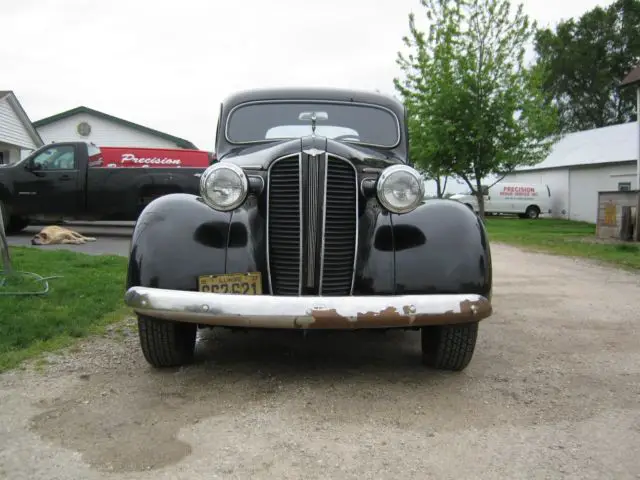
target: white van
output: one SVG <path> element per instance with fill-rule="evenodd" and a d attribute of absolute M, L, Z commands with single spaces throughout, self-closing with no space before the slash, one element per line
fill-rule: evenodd
<path fill-rule="evenodd" d="M 551 214 L 551 193 L 548 185 L 542 184 L 508 183 L 500 182 L 490 187 L 483 186 L 485 214 L 516 214 L 522 218 L 538 218 L 540 214 Z M 479 212 L 477 198 L 469 192 L 451 196 L 450 198 L 465 204 L 475 212 Z"/>

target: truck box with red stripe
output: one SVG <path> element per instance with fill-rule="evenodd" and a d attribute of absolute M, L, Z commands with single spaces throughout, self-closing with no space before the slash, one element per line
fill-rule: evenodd
<path fill-rule="evenodd" d="M 167 149 L 155 148 L 99 146 L 100 154 L 96 153 L 90 158 L 91 166 L 100 166 L 110 168 L 137 168 L 205 168 L 212 163 L 214 156 L 212 152 L 188 149 Z"/>

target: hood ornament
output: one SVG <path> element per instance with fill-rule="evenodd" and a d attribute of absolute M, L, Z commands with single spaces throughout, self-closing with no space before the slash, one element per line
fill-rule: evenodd
<path fill-rule="evenodd" d="M 297 118 L 301 121 L 306 121 L 311 120 L 312 136 L 315 136 L 316 132 L 317 124 L 318 121 L 324 121 L 328 120 L 328 116 L 327 112 L 321 111 L 318 112 L 314 111 L 309 111 L 305 112 L 301 112 Z"/>

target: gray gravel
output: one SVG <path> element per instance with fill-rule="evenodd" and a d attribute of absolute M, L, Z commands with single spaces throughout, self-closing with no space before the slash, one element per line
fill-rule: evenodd
<path fill-rule="evenodd" d="M 200 338 L 198 363 L 188 368 L 159 372 L 149 369 L 140 352 L 133 323 L 115 328 L 104 338 L 93 339 L 64 355 L 52 356 L 48 365 L 0 375 L 0 477 L 11 479 L 285 479 L 369 478 L 508 479 L 531 478 L 640 479 L 640 276 L 572 259 L 522 252 L 513 248 L 495 245 L 495 315 L 482 324 L 476 354 L 469 368 L 460 374 L 435 372 L 419 366 L 419 334 L 411 332 L 382 335 L 373 333 L 297 335 L 266 333 L 237 334 L 218 332 Z"/>

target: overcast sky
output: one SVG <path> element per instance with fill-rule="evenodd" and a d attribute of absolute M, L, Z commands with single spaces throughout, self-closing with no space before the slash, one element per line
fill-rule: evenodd
<path fill-rule="evenodd" d="M 408 27 L 407 16 L 413 10 L 420 20 L 424 17 L 419 0 L 229 0 L 103 0 L 0 0 L 3 40 L 0 44 L 0 90 L 13 90 L 33 121 L 82 105 L 191 140 L 201 149 L 212 150 L 219 105 L 223 97 L 237 89 L 270 86 L 330 86 L 372 89 L 393 93 L 392 79 L 400 73 L 394 61 Z M 524 0 L 526 13 L 543 25 L 552 25 L 561 19 L 579 15 L 596 5 L 607 6 L 611 0 Z"/>

